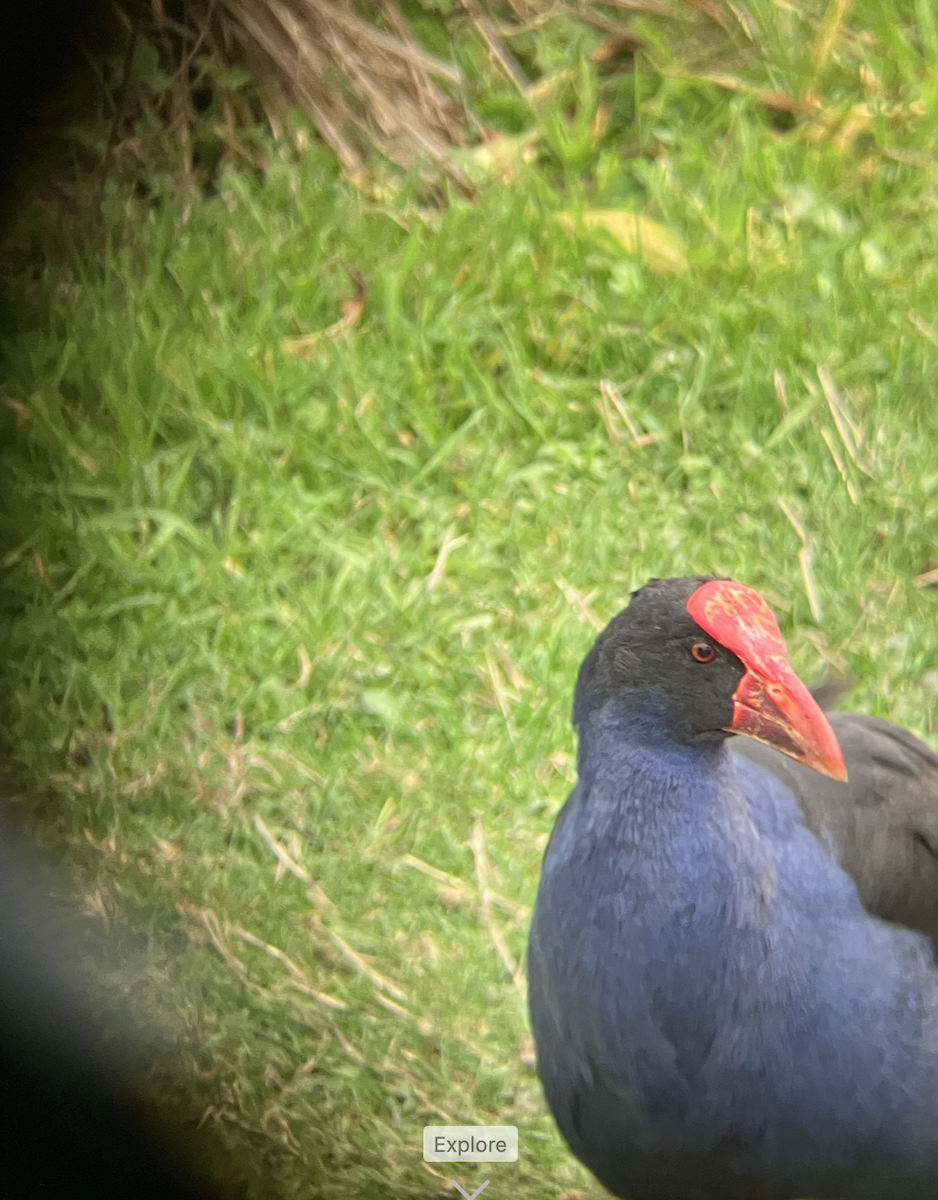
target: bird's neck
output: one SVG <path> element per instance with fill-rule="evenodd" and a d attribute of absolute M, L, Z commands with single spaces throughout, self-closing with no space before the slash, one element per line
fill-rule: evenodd
<path fill-rule="evenodd" d="M 730 768 L 725 744 L 727 735 L 721 730 L 687 740 L 676 730 L 669 704 L 663 694 L 651 691 L 621 697 L 606 703 L 579 731 L 578 769 L 581 783 L 587 791 L 592 790 L 593 780 L 599 777 L 610 783 L 633 776 L 637 770 L 652 775 L 646 782 L 657 792 L 656 781 L 670 794 L 681 777 L 693 782 L 695 789 L 706 790 L 707 782 L 718 787 Z M 669 808 L 667 796 L 661 798 Z M 680 805 L 681 800 L 675 795 L 673 799 Z"/>
<path fill-rule="evenodd" d="M 724 879 L 731 905 L 750 914 L 742 923 L 748 925 L 774 893 L 775 865 L 771 849 L 757 828 L 750 803 L 739 782 L 724 738 L 715 737 L 692 744 L 675 740 L 665 715 L 646 699 L 641 705 L 609 704 L 581 732 L 579 768 L 583 810 L 582 831 L 612 874 L 650 873 L 660 880 L 669 875 L 693 888 L 693 880 L 704 875 L 719 892 L 718 878 Z"/>

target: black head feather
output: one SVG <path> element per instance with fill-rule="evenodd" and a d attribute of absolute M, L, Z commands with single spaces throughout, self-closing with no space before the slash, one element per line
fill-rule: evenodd
<path fill-rule="evenodd" d="M 725 730 L 733 718 L 733 695 L 746 669 L 738 657 L 715 641 L 689 615 L 686 606 L 691 595 L 714 575 L 651 580 L 632 594 L 629 606 L 617 614 L 597 639 L 579 670 L 573 709 L 573 724 L 582 732 L 594 715 L 615 699 L 631 701 L 644 695 L 663 702 L 677 739 L 691 743 L 728 736 Z M 702 642 L 717 651 L 711 662 L 697 662 L 690 650 Z"/>

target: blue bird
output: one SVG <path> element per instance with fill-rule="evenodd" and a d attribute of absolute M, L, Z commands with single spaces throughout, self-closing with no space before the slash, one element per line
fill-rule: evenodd
<path fill-rule="evenodd" d="M 599 636 L 579 671 L 572 716 L 579 735 L 578 783 L 559 815 L 545 857 L 528 945 L 530 1011 L 540 1076 L 549 1106 L 573 1152 L 614 1195 L 636 1200 L 934 1200 L 938 1195 L 938 974 L 927 937 L 878 918 L 903 913 L 903 889 L 883 885 L 896 837 L 859 887 L 840 863 L 872 849 L 877 832 L 844 815 L 854 803 L 876 806 L 875 772 L 903 774 L 904 751 L 926 771 L 938 766 L 932 752 L 905 733 L 882 769 L 865 743 L 890 740 L 886 723 L 853 717 L 844 726 L 869 793 L 853 796 L 837 738 L 817 703 L 791 669 L 776 620 L 759 594 L 732 580 L 696 577 L 649 581 Z M 831 804 L 804 782 L 820 778 L 840 798 Z M 922 920 L 907 921 L 930 933 L 934 927 L 934 902 Z M 741 733 L 756 753 L 732 751 Z M 934 869 L 934 850 L 918 848 Z"/>

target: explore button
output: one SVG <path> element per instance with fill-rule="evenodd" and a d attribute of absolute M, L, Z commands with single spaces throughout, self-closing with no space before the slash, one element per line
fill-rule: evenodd
<path fill-rule="evenodd" d="M 424 1128 L 423 1156 L 425 1162 L 513 1162 L 518 1160 L 518 1131 L 516 1126 L 429 1126 Z"/>

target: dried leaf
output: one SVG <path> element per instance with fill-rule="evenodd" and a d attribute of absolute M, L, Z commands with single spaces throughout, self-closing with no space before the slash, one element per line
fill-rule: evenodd
<path fill-rule="evenodd" d="M 805 114 L 813 110 L 807 102 L 797 100 L 790 92 L 766 89 L 726 72 L 704 72 L 691 75 L 681 75 L 682 78 L 697 80 L 713 84 L 727 90 L 751 96 L 763 107 L 775 111 L 796 114 Z"/>
<path fill-rule="evenodd" d="M 539 131 L 533 130 L 517 136 L 495 136 L 469 151 L 454 150 L 451 155 L 470 181 L 480 183 L 487 178 L 496 177 L 506 184 L 514 183 L 519 166 L 535 161 L 538 154 Z"/>
<path fill-rule="evenodd" d="M 601 228 L 611 234 L 628 253 L 637 255 L 653 270 L 660 272 L 681 272 L 687 270 L 688 265 L 683 240 L 673 231 L 661 224 L 642 215 L 622 210 L 597 210 L 585 211 L 579 219 L 588 229 Z M 578 219 L 572 214 L 563 212 L 558 214 L 558 220 L 562 226 L 572 232 L 577 229 Z"/>
<path fill-rule="evenodd" d="M 13 411 L 16 416 L 18 424 L 22 424 L 32 419 L 32 414 L 28 407 L 22 403 L 10 397 L 3 397 L 4 404 Z"/>
<path fill-rule="evenodd" d="M 322 341 L 336 338 L 350 331 L 358 322 L 364 309 L 367 293 L 363 280 L 357 272 L 353 272 L 353 280 L 355 287 L 354 296 L 341 302 L 342 317 L 325 329 L 281 341 L 281 349 L 283 353 L 297 356 L 308 357 L 312 356 Z"/>
<path fill-rule="evenodd" d="M 37 571 L 44 585 L 49 591 L 54 593 L 56 589 L 49 575 L 41 554 L 37 551 L 34 555 L 34 561 Z"/>

